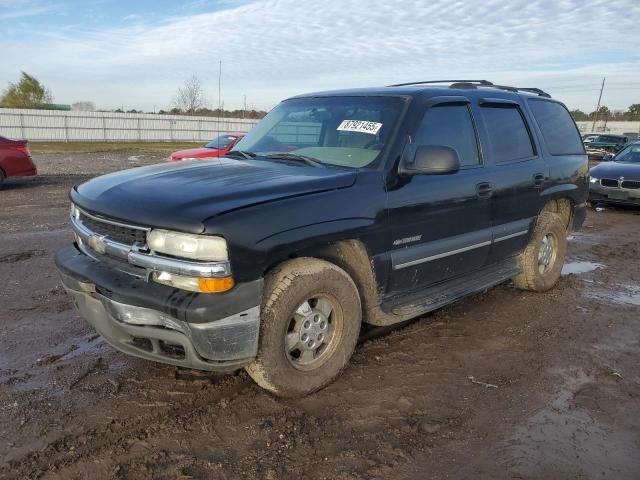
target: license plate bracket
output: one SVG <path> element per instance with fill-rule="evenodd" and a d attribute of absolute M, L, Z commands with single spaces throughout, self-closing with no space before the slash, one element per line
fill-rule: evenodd
<path fill-rule="evenodd" d="M 621 200 L 627 200 L 628 198 L 628 193 L 623 191 L 611 191 L 613 192 L 608 192 L 608 196 L 610 199 Z"/>

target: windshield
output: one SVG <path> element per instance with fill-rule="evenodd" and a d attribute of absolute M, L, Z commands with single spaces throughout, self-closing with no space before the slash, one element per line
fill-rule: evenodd
<path fill-rule="evenodd" d="M 205 145 L 206 148 L 223 149 L 228 147 L 237 137 L 233 136 L 226 135 L 222 135 L 212 140 Z"/>
<path fill-rule="evenodd" d="M 636 145 L 631 145 L 627 147 L 615 156 L 614 160 L 615 162 L 630 163 L 640 163 L 640 144 L 634 144 Z"/>
<path fill-rule="evenodd" d="M 288 156 L 303 156 L 324 164 L 356 168 L 364 167 L 373 163 L 378 157 L 389 140 L 395 126 L 401 110 L 403 99 L 399 97 L 323 97 L 291 99 L 279 104 L 263 119 L 233 149 L 260 155 L 289 154 Z"/>
<path fill-rule="evenodd" d="M 604 136 L 600 135 L 593 139 L 594 144 L 595 143 L 613 143 L 617 144 L 620 143 L 624 143 L 623 139 L 619 137 Z"/>

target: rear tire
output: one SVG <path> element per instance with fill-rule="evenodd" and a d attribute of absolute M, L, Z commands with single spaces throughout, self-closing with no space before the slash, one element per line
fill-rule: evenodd
<path fill-rule="evenodd" d="M 566 253 L 566 226 L 558 214 L 550 212 L 542 212 L 539 216 L 531 239 L 525 250 L 518 256 L 518 264 L 522 272 L 512 280 L 519 289 L 541 292 L 551 289 L 557 282 L 560 277 Z"/>
<path fill-rule="evenodd" d="M 0 171 L 0 190 L 2 189 L 4 182 L 5 178 L 6 178 L 4 173 L 1 169 Z"/>
<path fill-rule="evenodd" d="M 333 381 L 346 366 L 352 354 L 358 339 L 361 323 L 361 303 L 356 285 L 346 272 L 332 263 L 313 258 L 298 258 L 284 263 L 271 272 L 266 279 L 262 305 L 259 348 L 257 358 L 245 369 L 258 385 L 281 397 L 300 397 L 321 389 Z"/>

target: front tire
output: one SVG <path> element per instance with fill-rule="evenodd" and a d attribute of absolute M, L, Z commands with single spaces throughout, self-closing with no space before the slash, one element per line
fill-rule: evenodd
<path fill-rule="evenodd" d="M 300 397 L 316 391 L 332 382 L 347 365 L 357 342 L 361 323 L 361 305 L 357 287 L 345 271 L 330 262 L 312 258 L 299 258 L 283 263 L 266 277 L 262 306 L 259 349 L 256 359 L 245 369 L 257 384 L 281 397 Z"/>
<path fill-rule="evenodd" d="M 555 212 L 542 212 L 539 216 L 531 239 L 525 250 L 518 256 L 518 264 L 522 272 L 512 280 L 519 289 L 541 292 L 551 289 L 557 282 L 560 277 L 566 254 L 566 226 Z"/>

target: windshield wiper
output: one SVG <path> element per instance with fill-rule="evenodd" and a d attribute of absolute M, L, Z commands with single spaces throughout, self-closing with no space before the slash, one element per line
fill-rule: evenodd
<path fill-rule="evenodd" d="M 238 157 L 246 159 L 251 159 L 256 157 L 256 154 L 252 152 L 246 151 L 236 150 L 232 150 L 228 152 L 223 156 Z"/>
<path fill-rule="evenodd" d="M 283 152 L 278 153 L 268 154 L 264 158 L 277 159 L 297 161 L 305 163 L 309 165 L 317 167 L 326 168 L 326 166 L 321 162 L 311 157 L 306 156 L 293 153 Z"/>

